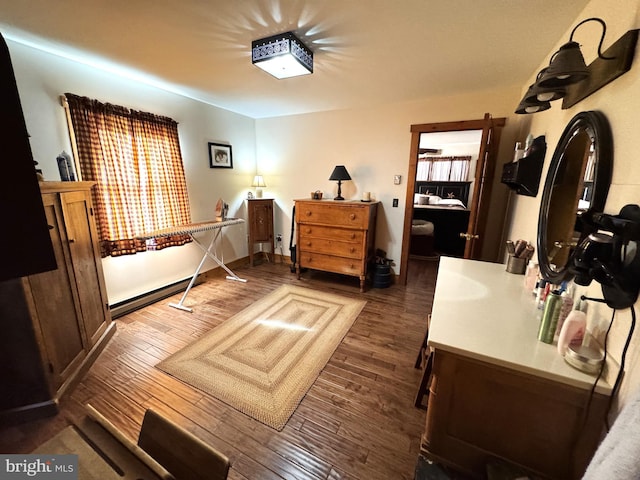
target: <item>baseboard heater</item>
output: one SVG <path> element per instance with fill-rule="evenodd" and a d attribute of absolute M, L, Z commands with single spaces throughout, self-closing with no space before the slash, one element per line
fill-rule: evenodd
<path fill-rule="evenodd" d="M 157 289 L 117 303 L 110 306 L 111 318 L 115 319 L 139 309 L 168 297 L 180 292 L 183 292 L 187 287 L 191 279 L 189 278 Z M 201 273 L 196 280 L 193 286 L 201 284 L 204 281 Z"/>

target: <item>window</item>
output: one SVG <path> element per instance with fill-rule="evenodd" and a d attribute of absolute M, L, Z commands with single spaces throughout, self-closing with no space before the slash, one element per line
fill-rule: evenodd
<path fill-rule="evenodd" d="M 417 168 L 416 181 L 467 181 L 470 167 L 471 156 L 455 156 L 453 157 L 429 157 L 419 158 Z"/>
<path fill-rule="evenodd" d="M 145 232 L 190 223 L 190 210 L 176 122 L 170 118 L 133 110 L 66 93 L 71 130 L 76 142 L 76 148 L 82 180 L 98 182 L 94 191 L 94 204 L 102 256 L 116 256 L 184 244 L 191 241 L 189 235 L 177 235 L 144 241 L 135 237 Z"/>

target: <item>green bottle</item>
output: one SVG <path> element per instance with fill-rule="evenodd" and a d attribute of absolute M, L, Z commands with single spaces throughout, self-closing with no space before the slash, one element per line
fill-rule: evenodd
<path fill-rule="evenodd" d="M 541 322 L 538 334 L 538 340 L 548 344 L 552 344 L 557 326 L 558 321 L 563 302 L 559 291 L 555 290 L 547 295 Z"/>

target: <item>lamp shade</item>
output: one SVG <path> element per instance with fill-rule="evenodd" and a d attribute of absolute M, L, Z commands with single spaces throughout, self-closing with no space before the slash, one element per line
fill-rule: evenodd
<path fill-rule="evenodd" d="M 309 74 L 313 73 L 313 53 L 291 32 L 284 33 L 258 40 L 252 41 L 252 63 L 273 76 L 280 79 Z"/>
<path fill-rule="evenodd" d="M 262 176 L 260 175 L 255 175 L 253 180 L 251 186 L 256 188 L 256 198 L 262 198 L 262 188 L 266 187 L 266 185 Z"/>
<path fill-rule="evenodd" d="M 351 180 L 351 178 L 344 165 L 339 165 L 334 168 L 329 180 L 338 181 L 338 190 L 337 195 L 333 200 L 344 200 L 341 194 L 341 185 L 342 181 Z"/>
<path fill-rule="evenodd" d="M 336 181 L 340 181 L 351 180 L 351 178 L 349 174 L 344 165 L 339 165 L 334 168 L 334 169 L 329 179 L 329 180 Z"/>
<path fill-rule="evenodd" d="M 531 101 L 527 101 L 524 97 L 515 111 L 516 114 L 528 114 L 535 113 L 549 109 L 551 106 L 549 101 L 539 101 L 535 100 Z"/>
<path fill-rule="evenodd" d="M 251 185 L 253 187 L 266 187 L 266 185 L 261 175 L 255 175 L 253 181 Z"/>
<path fill-rule="evenodd" d="M 564 97 L 566 95 L 566 91 L 564 87 L 554 87 L 544 88 L 537 85 L 534 85 L 532 89 L 528 93 L 525 97 L 525 99 L 530 101 L 535 100 L 539 102 L 548 102 L 557 100 Z"/>
<path fill-rule="evenodd" d="M 589 73 L 578 43 L 571 41 L 562 46 L 554 55 L 549 66 L 536 83 L 542 88 L 564 86 L 576 83 L 588 77 Z"/>
<path fill-rule="evenodd" d="M 524 101 L 532 103 L 547 102 L 553 101 L 562 98 L 566 95 L 566 88 L 563 86 L 557 86 L 543 87 L 539 85 L 538 80 L 544 75 L 548 69 L 548 67 L 541 70 L 538 74 L 536 82 L 530 86 L 524 97 Z"/>

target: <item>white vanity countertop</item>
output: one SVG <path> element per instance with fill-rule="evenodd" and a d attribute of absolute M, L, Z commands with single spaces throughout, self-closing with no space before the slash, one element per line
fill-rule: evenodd
<path fill-rule="evenodd" d="M 596 377 L 579 371 L 567 364 L 557 351 L 556 341 L 550 345 L 536 340 L 542 311 L 536 308 L 535 297 L 524 289 L 524 276 L 506 272 L 504 264 L 500 264 L 446 257 L 441 257 L 438 273 L 431 319 L 428 342 L 431 347 L 536 376 L 560 382 L 580 388 L 591 389 Z M 603 394 L 611 394 L 612 386 L 600 379 L 596 391 Z"/>

